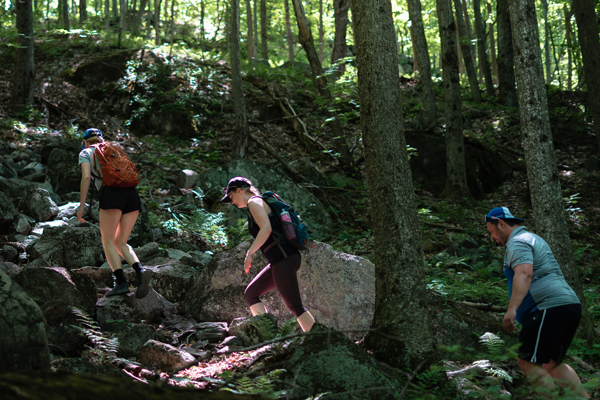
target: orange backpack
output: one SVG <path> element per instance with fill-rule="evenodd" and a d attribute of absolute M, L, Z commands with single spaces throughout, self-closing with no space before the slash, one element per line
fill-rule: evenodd
<path fill-rule="evenodd" d="M 96 165 L 100 165 L 102 174 L 102 182 L 103 186 L 116 187 L 122 188 L 135 187 L 140 183 L 137 174 L 137 169 L 134 164 L 125 153 L 122 147 L 118 144 L 114 142 L 103 142 L 90 145 L 95 148 L 94 156 L 97 161 Z"/>

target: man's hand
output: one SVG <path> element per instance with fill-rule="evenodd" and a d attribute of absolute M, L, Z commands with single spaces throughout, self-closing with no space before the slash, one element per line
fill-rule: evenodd
<path fill-rule="evenodd" d="M 246 256 L 244 262 L 244 270 L 246 274 L 248 274 L 250 270 L 253 257 L 253 255 L 248 253 L 246 253 Z"/>
<path fill-rule="evenodd" d="M 80 205 L 79 207 L 76 215 L 78 220 L 83 223 L 86 222 L 82 217 L 83 214 L 85 209 L 85 205 Z"/>
<path fill-rule="evenodd" d="M 505 330 L 509 333 L 513 332 L 516 328 L 514 322 L 516 318 L 516 314 L 517 314 L 516 310 L 511 310 L 509 309 L 505 315 L 503 319 L 503 326 Z"/>

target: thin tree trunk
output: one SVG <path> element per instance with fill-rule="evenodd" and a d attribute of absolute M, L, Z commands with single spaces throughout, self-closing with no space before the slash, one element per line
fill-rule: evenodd
<path fill-rule="evenodd" d="M 291 29 L 290 16 L 289 1 L 291 0 L 285 0 L 285 11 L 286 27 L 286 31 L 288 51 L 288 55 L 289 61 L 293 61 L 294 59 L 294 41 Z"/>
<path fill-rule="evenodd" d="M 218 36 L 218 33 L 220 29 L 223 13 L 226 16 L 227 12 L 227 5 L 225 6 L 225 10 L 221 13 L 219 13 L 219 5 L 220 1 L 218 0 L 217 0 L 216 5 L 216 9 L 215 13 L 218 17 L 217 26 L 216 26 L 214 35 L 211 41 L 215 42 Z M 227 37 L 227 33 L 226 32 L 226 35 Z M 227 27 L 226 30 L 227 31 Z"/>
<path fill-rule="evenodd" d="M 461 0 L 461 4 L 463 13 L 464 21 L 466 32 L 466 36 L 469 43 L 470 54 L 473 61 L 476 72 L 477 72 L 477 61 L 476 52 L 474 46 L 470 43 L 473 43 L 473 36 L 470 22 L 471 20 L 468 11 L 466 0 Z"/>
<path fill-rule="evenodd" d="M 249 136 L 249 129 L 247 121 L 246 105 L 243 90 L 243 85 L 241 73 L 240 36 L 239 30 L 240 18 L 240 13 L 239 0 L 231 0 L 231 24 L 229 28 L 230 35 L 232 86 L 232 90 L 234 102 L 235 122 L 236 133 L 234 153 L 235 157 L 239 159 L 246 158 Z"/>
<path fill-rule="evenodd" d="M 69 17 L 69 4 L 68 0 L 58 0 L 62 2 L 61 15 L 62 17 L 63 29 L 68 30 L 66 31 L 70 30 Z"/>
<path fill-rule="evenodd" d="M 490 65 L 487 56 L 487 47 L 486 34 L 481 14 L 480 4 L 480 0 L 473 0 L 473 4 L 475 21 L 475 25 L 477 36 L 477 46 L 480 71 L 483 73 L 486 89 L 488 96 L 493 96 L 494 90 Z"/>
<path fill-rule="evenodd" d="M 323 0 L 319 0 L 319 59 L 322 64 L 324 60 L 324 42 L 323 44 L 324 38 L 323 16 Z"/>
<path fill-rule="evenodd" d="M 481 97 L 474 61 L 472 55 L 472 48 L 471 43 L 468 39 L 462 12 L 462 8 L 460 0 L 454 0 L 458 30 L 460 38 L 460 45 L 464 62 L 465 68 L 469 81 L 472 100 L 477 103 L 481 103 Z"/>
<path fill-rule="evenodd" d="M 118 5 L 117 0 L 112 0 L 112 5 L 113 17 L 116 21 L 117 20 L 119 16 L 118 11 Z"/>
<path fill-rule="evenodd" d="M 84 22 L 83 21 L 87 20 L 87 7 L 86 0 L 79 0 L 79 10 L 80 18 L 79 20 L 80 24 Z"/>
<path fill-rule="evenodd" d="M 582 319 L 580 327 L 583 337 L 589 340 L 596 340 L 598 336 L 591 325 L 582 286 L 578 275 L 567 225 L 558 171 L 553 144 L 543 72 L 543 68 L 535 6 L 535 0 L 509 0 L 509 6 L 514 42 L 515 73 L 517 82 L 521 133 L 524 150 L 536 232 L 547 241 L 560 266 L 566 280 L 578 296 L 582 306 Z"/>
<path fill-rule="evenodd" d="M 135 18 L 133 29 L 131 30 L 137 34 L 139 34 L 141 26 L 143 15 L 147 6 L 148 0 L 140 0 L 140 6 Z"/>
<path fill-rule="evenodd" d="M 411 22 L 411 28 L 413 40 L 413 49 L 416 56 L 415 59 L 417 61 L 422 87 L 422 97 L 423 107 L 421 115 L 421 124 L 424 129 L 431 129 L 436 125 L 437 117 L 437 110 L 431 72 L 429 55 L 427 42 L 425 36 L 420 0 L 408 0 L 408 5 L 409 15 Z"/>
<path fill-rule="evenodd" d="M 123 35 L 127 32 L 127 23 L 126 19 L 127 15 L 127 0 L 120 0 L 120 21 L 119 28 Z"/>
<path fill-rule="evenodd" d="M 327 87 L 327 83 L 322 75 L 322 67 L 319 61 L 309 23 L 300 0 L 292 0 L 299 31 L 299 39 L 304 49 L 310 64 L 316 93 L 323 97 L 330 103 L 333 99 Z M 354 163 L 351 156 L 347 142 L 346 136 L 341 127 L 341 125 L 335 113 L 328 111 L 328 115 L 333 119 L 331 123 L 333 134 L 336 139 L 334 141 L 338 155 L 338 160 L 347 175 L 352 176 L 356 174 Z"/>
<path fill-rule="evenodd" d="M 347 55 L 347 46 L 346 37 L 348 21 L 348 12 L 351 4 L 351 0 L 333 0 L 335 21 L 335 31 L 331 63 L 333 64 L 346 57 Z M 344 73 L 345 68 L 345 64 L 340 64 L 338 71 L 340 75 Z"/>
<path fill-rule="evenodd" d="M 105 0 L 105 8 L 104 12 L 105 26 L 105 31 L 108 33 L 110 30 L 110 0 Z"/>
<path fill-rule="evenodd" d="M 452 13 L 452 0 L 436 0 L 437 13 L 441 42 L 443 66 L 444 110 L 446 129 L 446 156 L 447 176 L 444 191 L 445 195 L 452 198 L 470 197 L 466 177 L 466 168 L 462 122 L 462 103 L 460 95 L 459 72 L 458 56 L 456 50 L 456 26 Z M 463 49 L 463 53 L 468 52 L 468 49 Z"/>
<path fill-rule="evenodd" d="M 169 57 L 173 56 L 172 55 L 172 50 L 174 41 L 175 27 L 175 6 L 176 0 L 172 0 L 171 5 L 171 10 L 170 31 L 170 44 Z"/>
<path fill-rule="evenodd" d="M 251 61 L 255 59 L 254 42 L 254 35 L 253 28 L 254 28 L 252 11 L 251 0 L 245 0 L 246 6 L 246 14 L 247 36 L 247 41 L 246 39 L 247 44 L 248 60 Z"/>
<path fill-rule="evenodd" d="M 598 25 L 593 0 L 573 0 L 572 7 L 572 11 L 575 15 L 578 29 L 578 35 L 583 61 L 583 67 L 587 89 L 588 99 L 587 107 L 594 121 L 593 129 L 597 139 L 600 150 L 600 45 L 600 41 L 598 31 Z"/>
<path fill-rule="evenodd" d="M 205 28 L 206 6 L 206 0 L 200 0 L 201 5 L 200 26 L 200 45 L 202 52 L 206 51 L 206 35 Z"/>
<path fill-rule="evenodd" d="M 548 19 L 548 0 L 541 0 L 543 6 L 545 35 L 544 42 L 545 65 L 546 77 L 546 84 L 549 85 L 552 79 L 551 76 L 551 70 L 550 47 L 550 35 Z"/>
<path fill-rule="evenodd" d="M 567 55 L 568 59 L 567 68 L 567 90 L 572 92 L 572 50 L 573 46 L 572 39 L 572 31 L 571 20 L 572 14 L 566 4 L 564 5 L 565 25 L 565 31 L 567 46 Z"/>
<path fill-rule="evenodd" d="M 254 0 L 253 13 L 253 22 L 254 44 L 254 52 L 253 56 L 256 61 L 258 58 L 258 49 L 259 51 L 258 42 L 259 33 L 258 28 L 258 20 L 257 16 L 259 5 L 259 0 Z"/>
<path fill-rule="evenodd" d="M 15 113 L 19 113 L 33 105 L 34 97 L 35 73 L 33 27 L 33 12 L 31 0 L 18 0 L 15 5 L 16 13 L 17 42 L 18 46 L 15 51 L 15 59 L 11 98 L 11 108 Z"/>
<path fill-rule="evenodd" d="M 261 32 L 261 55 L 262 59 L 268 61 L 269 57 L 268 56 L 268 22 L 267 11 L 266 0 L 261 0 L 260 4 Z"/>
<path fill-rule="evenodd" d="M 426 286 L 421 247 L 421 237 L 403 127 L 397 46 L 393 23 L 391 2 L 387 0 L 352 0 L 352 10 L 359 76 L 358 81 L 359 97 L 361 101 L 361 127 L 369 192 L 372 208 L 372 223 L 375 241 L 376 289 L 375 310 L 372 327 L 376 330 L 368 333 L 365 339 L 365 346 L 375 350 L 377 358 L 399 366 L 413 369 L 431 361 L 434 355 L 433 336 L 426 298 Z"/>
<path fill-rule="evenodd" d="M 494 32 L 494 23 L 490 23 L 488 26 L 490 45 L 491 60 L 493 80 L 495 85 L 498 85 L 498 67 L 496 53 L 496 46 Z M 486 4 L 487 8 L 488 16 L 492 13 L 491 3 L 487 2 Z"/>
<path fill-rule="evenodd" d="M 155 36 L 155 43 L 157 46 L 161 44 L 160 31 L 159 26 L 160 28 L 160 0 L 154 0 L 154 14 Z"/>
<path fill-rule="evenodd" d="M 508 10 L 508 0 L 497 0 L 497 22 L 498 44 L 498 79 L 499 83 L 498 88 L 499 98 L 499 102 L 507 106 L 513 107 L 517 106 L 517 97 L 514 70 L 513 41 L 512 36 L 510 14 Z"/>

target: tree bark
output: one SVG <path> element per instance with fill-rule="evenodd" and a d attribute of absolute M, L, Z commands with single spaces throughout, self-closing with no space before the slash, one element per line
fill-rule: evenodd
<path fill-rule="evenodd" d="M 335 31 L 331 63 L 333 64 L 346 57 L 347 55 L 347 45 L 346 38 L 348 19 L 348 11 L 351 4 L 351 0 L 333 0 L 335 23 Z M 340 75 L 344 73 L 345 69 L 345 65 L 341 64 L 338 69 Z"/>
<path fill-rule="evenodd" d="M 446 155 L 447 177 L 444 192 L 447 197 L 456 198 L 470 197 L 466 177 L 466 168 L 462 122 L 462 103 L 460 95 L 459 67 L 456 42 L 456 25 L 452 13 L 452 5 L 451 0 L 437 0 L 436 4 L 442 52 L 441 58 L 443 65 L 444 113 L 446 128 Z M 469 50 L 464 49 L 463 54 Z"/>
<path fill-rule="evenodd" d="M 548 109 L 538 28 L 535 5 L 535 0 L 509 0 L 509 7 L 513 37 L 515 69 L 518 91 L 519 110 L 522 136 L 536 232 L 547 241 L 559 264 L 566 280 L 573 289 L 581 302 L 583 315 L 580 329 L 586 339 L 595 340 L 597 336 L 590 321 L 581 283 L 577 271 L 567 224 L 553 142 Z"/>
<path fill-rule="evenodd" d="M 551 73 L 551 69 L 550 46 L 550 33 L 548 19 L 548 0 L 541 0 L 543 6 L 545 35 L 544 40 L 545 67 L 546 75 L 546 84 L 548 85 L 552 82 Z"/>
<path fill-rule="evenodd" d="M 202 51 L 206 51 L 206 45 L 205 47 L 206 37 L 205 26 L 206 4 L 206 0 L 200 0 L 201 5 L 200 22 L 200 35 L 201 47 Z M 218 13 L 218 8 L 217 10 L 217 15 Z"/>
<path fill-rule="evenodd" d="M 247 121 L 247 117 L 245 100 L 243 92 L 243 85 L 241 73 L 240 36 L 239 30 L 240 18 L 239 0 L 231 0 L 231 18 L 230 35 L 232 86 L 232 91 L 234 102 L 235 124 L 236 134 L 234 152 L 235 156 L 239 159 L 246 158 L 246 151 L 248 146 L 249 134 L 249 129 Z"/>
<path fill-rule="evenodd" d="M 259 6 L 259 0 L 254 0 L 253 13 L 253 22 L 254 44 L 254 51 L 253 56 L 256 61 L 258 58 L 258 48 L 259 50 L 258 43 L 259 32 L 258 29 L 258 19 L 257 15 Z"/>
<path fill-rule="evenodd" d="M 323 16 L 323 0 L 319 0 L 319 59 L 322 64 L 324 60 L 324 42 L 323 44 L 324 37 Z"/>
<path fill-rule="evenodd" d="M 568 60 L 567 65 L 567 90 L 572 91 L 572 56 L 572 49 L 573 45 L 572 40 L 572 29 L 571 20 L 572 14 L 565 3 L 564 7 L 565 25 L 565 33 L 567 45 L 567 56 Z"/>
<path fill-rule="evenodd" d="M 63 29 L 68 30 L 70 30 L 69 15 L 69 4 L 68 0 L 62 0 L 61 14 L 61 18 L 63 23 Z"/>
<path fill-rule="evenodd" d="M 105 16 L 104 14 L 105 20 L 105 31 L 108 33 L 110 30 L 110 0 L 105 0 L 105 12 L 104 10 Z"/>
<path fill-rule="evenodd" d="M 261 0 L 260 7 L 261 31 L 261 59 L 268 61 L 268 20 L 267 11 L 266 0 Z"/>
<path fill-rule="evenodd" d="M 411 28 L 413 40 L 413 48 L 416 55 L 415 59 L 418 61 L 419 71 L 422 87 L 422 97 L 423 107 L 421 115 L 421 125 L 427 130 L 432 128 L 436 125 L 437 119 L 437 110 L 431 72 L 427 41 L 425 37 L 421 8 L 421 0 L 408 0 L 408 5 L 409 15 L 411 22 Z"/>
<path fill-rule="evenodd" d="M 481 103 L 481 95 L 479 90 L 479 86 L 473 58 L 471 55 L 472 47 L 470 42 L 468 39 L 462 12 L 462 8 L 460 0 L 454 0 L 456 18 L 458 29 L 460 43 L 464 64 L 470 87 L 470 91 L 472 96 L 472 100 L 477 103 Z"/>
<path fill-rule="evenodd" d="M 118 19 L 118 5 L 117 0 L 112 0 L 112 5 L 113 17 L 115 20 Z"/>
<path fill-rule="evenodd" d="M 247 44 L 248 60 L 251 61 L 255 59 L 254 37 L 253 26 L 253 18 L 252 11 L 251 0 L 245 0 L 246 6 L 246 14 L 247 36 Z"/>
<path fill-rule="evenodd" d="M 84 22 L 83 21 L 87 20 L 87 7 L 86 0 L 79 0 L 79 13 L 80 18 L 79 20 L 80 24 Z"/>
<path fill-rule="evenodd" d="M 155 43 L 157 46 L 161 44 L 160 33 L 160 0 L 154 0 L 154 14 L 155 36 Z"/>
<path fill-rule="evenodd" d="M 598 31 L 598 25 L 593 0 L 573 0 L 572 7 L 572 11 L 575 15 L 578 28 L 578 35 L 583 61 L 583 67 L 587 89 L 588 99 L 587 107 L 593 119 L 594 123 L 593 129 L 597 139 L 600 150 L 600 77 L 599 73 L 600 69 L 600 41 Z"/>
<path fill-rule="evenodd" d="M 471 20 L 469 14 L 466 0 L 460 0 L 461 8 L 462 6 L 463 19 L 466 31 L 466 37 L 469 43 L 470 54 L 477 74 L 477 61 L 476 52 L 474 46 L 472 45 L 473 41 L 473 36 L 471 27 L 470 22 Z"/>
<path fill-rule="evenodd" d="M 490 23 L 488 26 L 490 44 L 491 62 L 493 79 L 495 85 L 498 85 L 498 67 L 496 53 L 496 46 L 494 32 L 494 23 Z M 488 15 L 490 15 L 492 12 L 491 4 L 488 2 L 486 3 Z"/>
<path fill-rule="evenodd" d="M 288 51 L 288 55 L 289 61 L 293 61 L 294 59 L 294 41 L 291 29 L 290 16 L 289 1 L 291 0 L 285 0 L 285 8 L 286 30 L 287 43 Z"/>
<path fill-rule="evenodd" d="M 483 73 L 486 89 L 488 96 L 493 96 L 494 90 L 490 66 L 487 55 L 487 45 L 486 34 L 481 14 L 480 0 L 473 0 L 473 4 L 475 21 L 475 26 L 477 37 L 477 46 L 480 71 Z"/>
<path fill-rule="evenodd" d="M 127 23 L 126 19 L 127 15 L 127 0 L 120 0 L 120 22 L 119 27 L 121 32 L 124 34 L 127 32 Z"/>
<path fill-rule="evenodd" d="M 15 60 L 11 99 L 11 108 L 15 113 L 19 113 L 33 105 L 34 97 L 35 74 L 34 51 L 33 28 L 33 12 L 31 0 L 16 0 L 16 25 L 18 34 L 17 39 L 18 46 L 15 51 Z"/>
<path fill-rule="evenodd" d="M 365 339 L 365 346 L 374 349 L 378 358 L 396 365 L 409 366 L 414 369 L 433 358 L 434 350 L 432 329 L 425 294 L 426 286 L 421 247 L 421 237 L 403 127 L 397 48 L 393 22 L 391 2 L 387 0 L 352 0 L 353 27 L 357 53 L 359 97 L 361 101 L 361 122 L 367 178 L 372 209 L 372 220 L 375 242 L 376 288 L 375 311 L 372 327 L 377 330 L 368 333 Z"/>
<path fill-rule="evenodd" d="M 507 106 L 512 107 L 517 106 L 517 97 L 514 73 L 514 65 L 513 46 L 511 26 L 511 18 L 508 9 L 508 0 L 498 0 L 497 5 L 497 23 L 498 45 L 498 83 L 499 102 Z"/>
<path fill-rule="evenodd" d="M 322 75 L 322 67 L 315 49 L 314 42 L 309 23 L 304 11 L 301 0 L 292 0 L 299 31 L 299 40 L 304 49 L 311 67 L 313 82 L 316 93 L 324 97 L 330 104 L 333 99 L 327 87 L 327 83 L 325 79 Z M 335 147 L 338 154 L 337 160 L 347 175 L 352 176 L 356 174 L 353 160 L 349 150 L 345 134 L 335 113 L 331 111 L 327 111 L 329 118 L 334 117 L 331 122 L 334 138 Z"/>

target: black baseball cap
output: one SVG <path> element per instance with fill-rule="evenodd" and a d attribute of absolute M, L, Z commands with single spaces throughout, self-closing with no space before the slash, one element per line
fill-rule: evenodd
<path fill-rule="evenodd" d="M 250 180 L 244 177 L 239 176 L 230 179 L 226 188 L 223 188 L 225 194 L 220 201 L 226 203 L 230 203 L 231 201 L 229 194 L 234 190 L 238 188 L 249 188 L 253 185 Z"/>

